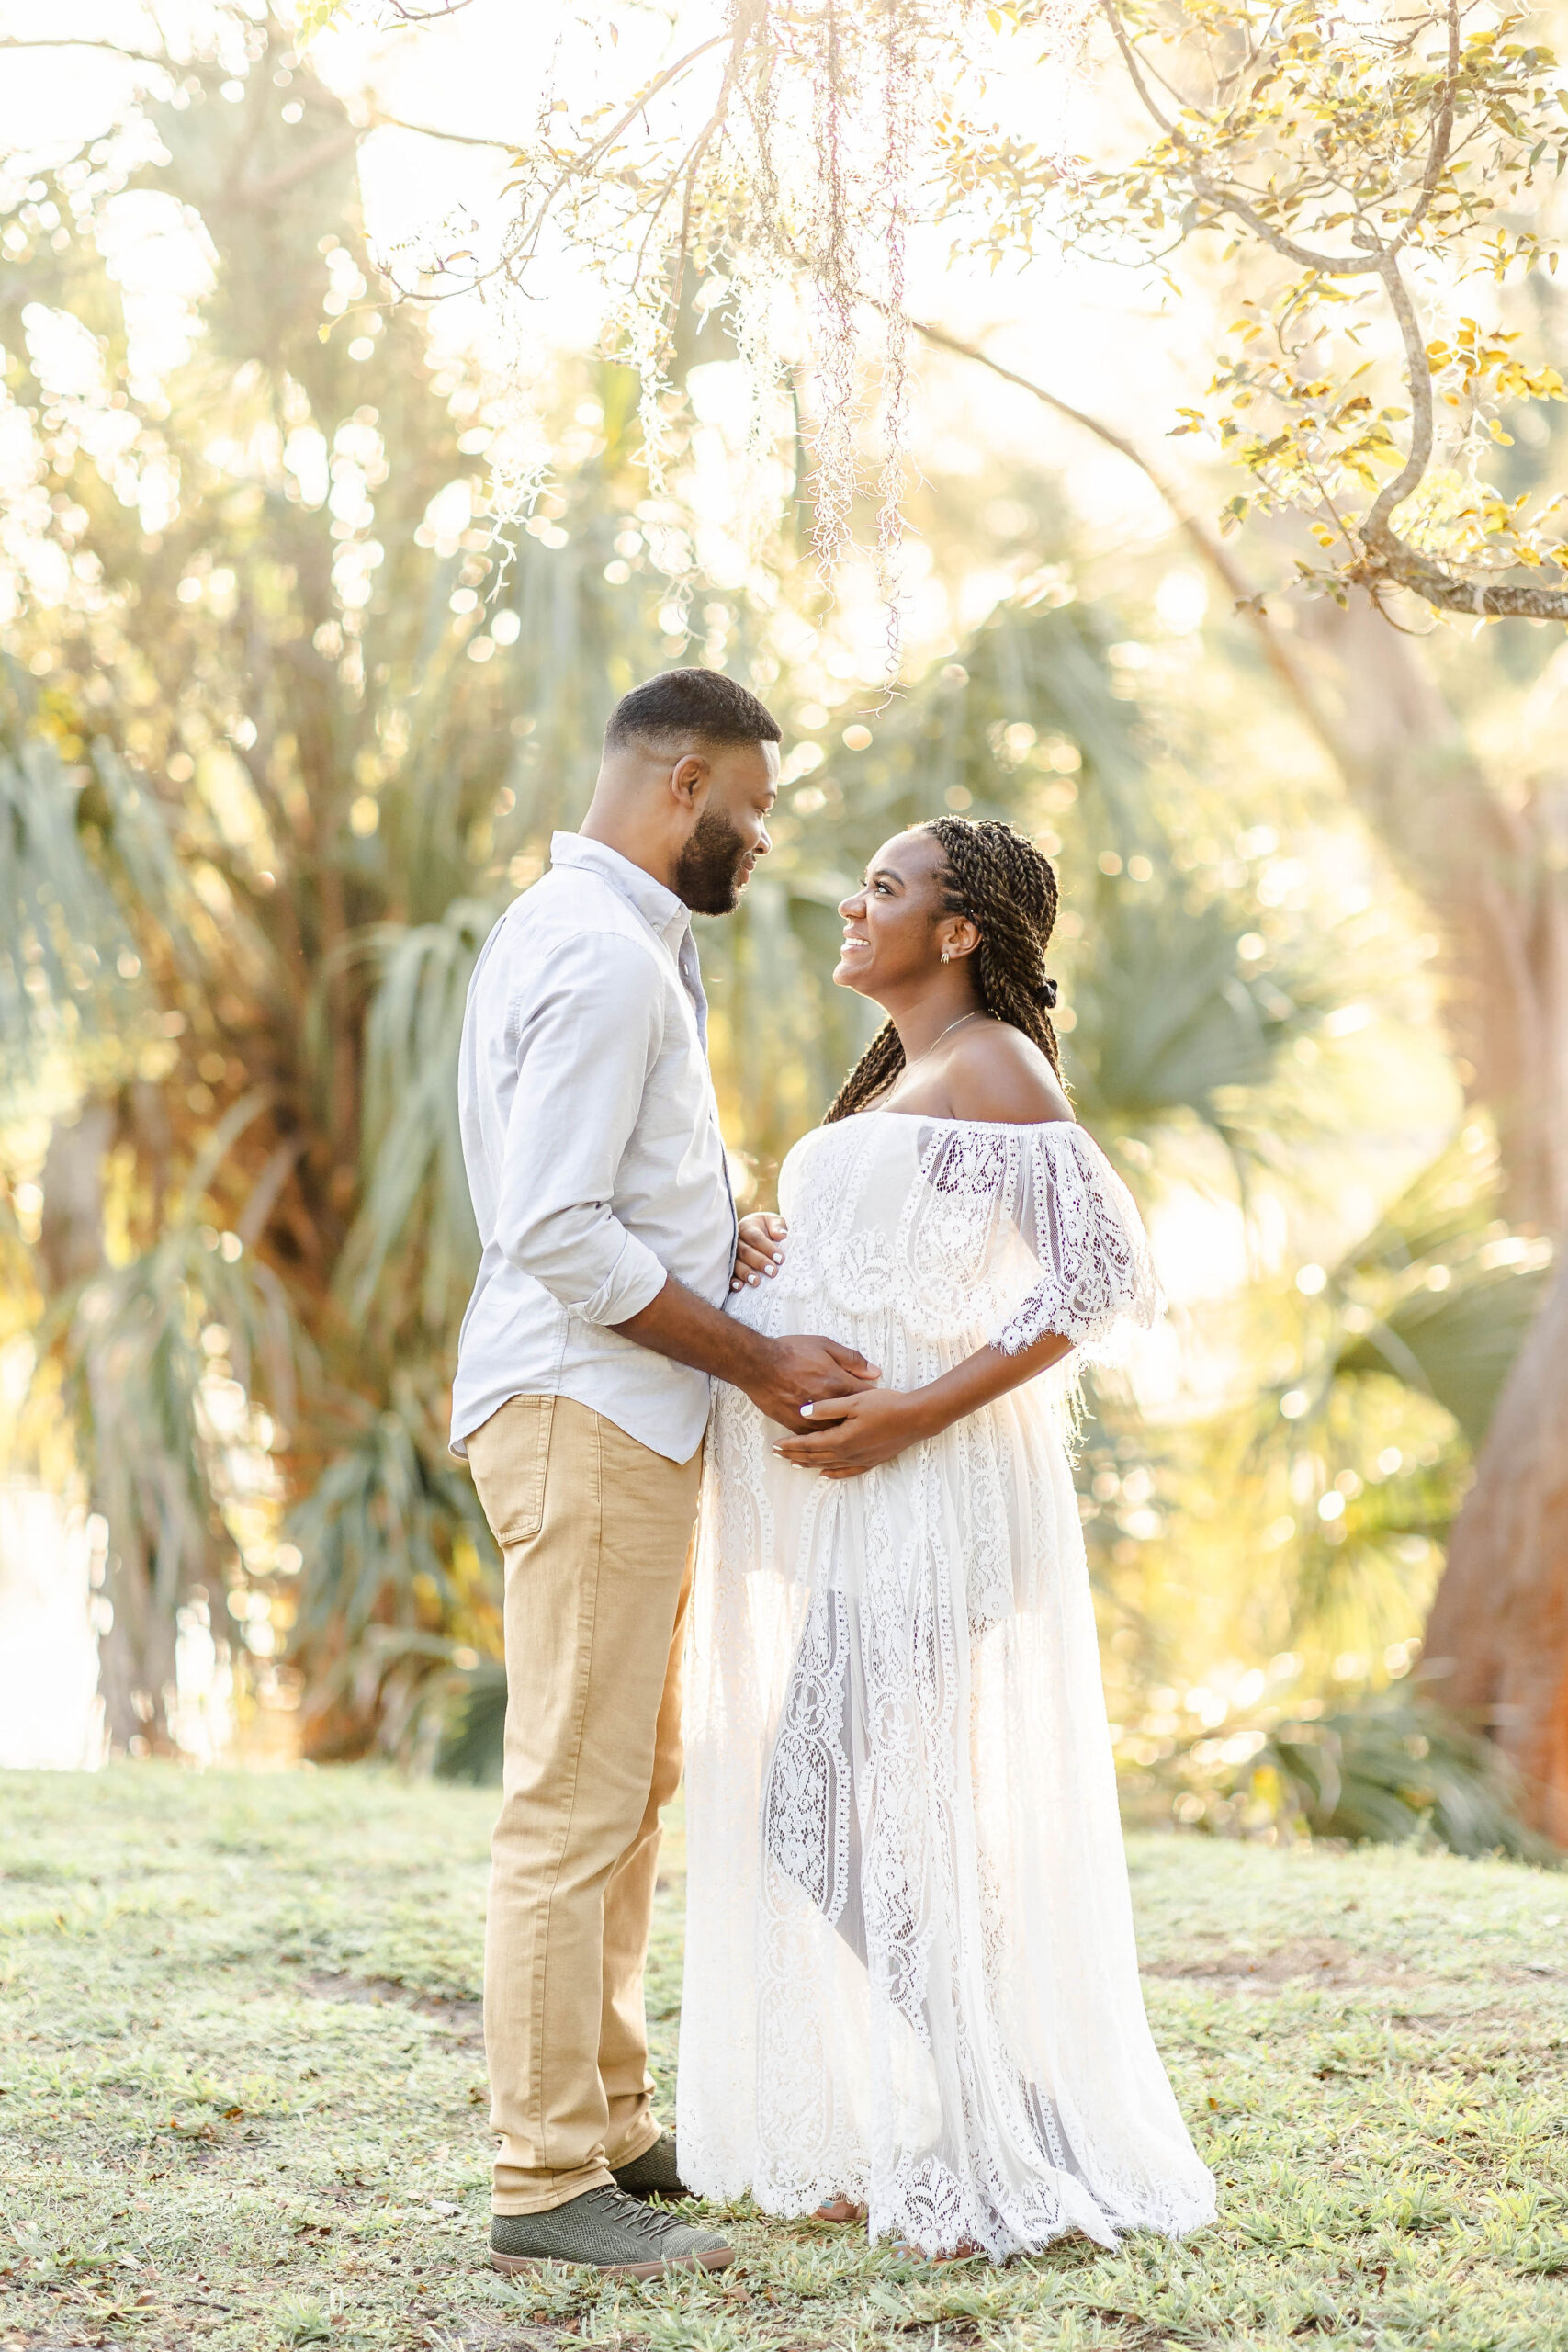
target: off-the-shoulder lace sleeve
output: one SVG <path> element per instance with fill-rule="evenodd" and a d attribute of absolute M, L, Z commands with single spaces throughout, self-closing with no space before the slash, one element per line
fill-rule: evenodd
<path fill-rule="evenodd" d="M 1016 1353 L 1047 1332 L 1060 1333 L 1091 1362 L 1111 1361 L 1137 1329 L 1152 1326 L 1163 1306 L 1137 1211 L 1124 1185 L 1089 1137 L 1070 1121 L 1027 1125 L 872 1113 L 814 1131 L 785 1164 L 780 1201 L 790 1225 L 789 1245 L 777 1280 L 732 1305 L 731 1313 L 797 1314 L 789 1329 L 850 1333 L 886 1366 L 886 1350 L 908 1344 L 967 1353 L 985 1344 Z M 892 1318 L 881 1330 L 865 1320 Z"/>
<path fill-rule="evenodd" d="M 1069 1339 L 1085 1359 L 1112 1361 L 1134 1330 L 1152 1329 L 1165 1306 L 1141 1219 L 1127 1188 L 1084 1130 L 1066 1121 L 1018 1130 L 1004 1156 L 1009 1192 L 1003 1210 L 1039 1263 L 1039 1279 L 989 1340 L 1006 1353 L 1019 1353 L 1050 1332 Z"/>

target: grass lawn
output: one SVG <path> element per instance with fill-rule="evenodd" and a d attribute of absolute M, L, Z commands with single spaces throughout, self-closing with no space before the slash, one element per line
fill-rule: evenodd
<path fill-rule="evenodd" d="M 312 2344 L 491 2352 L 583 2343 L 643 2347 L 1047 2347 L 1269 2346 L 1568 2349 L 1568 1880 L 1514 1866 L 1387 1850 L 1343 1856 L 1145 1836 L 1130 1851 L 1151 2014 L 1182 2105 L 1222 2185 L 1220 2224 L 1179 2247 L 1135 2239 L 1113 2255 L 1077 2242 L 997 2271 L 978 2262 L 928 2268 L 868 2252 L 852 2231 L 729 2216 L 739 2258 L 721 2278 L 637 2287 L 560 2269 L 513 2283 L 485 2268 L 488 2141 L 479 1993 L 489 1793 L 404 1784 L 369 1770 L 208 1777 L 143 1764 L 93 1776 L 0 1775 L 0 2348 L 118 2344 L 240 2352 Z M 663 2084 L 672 2083 L 679 1988 L 680 1852 L 671 1839 L 649 1994 Z"/>

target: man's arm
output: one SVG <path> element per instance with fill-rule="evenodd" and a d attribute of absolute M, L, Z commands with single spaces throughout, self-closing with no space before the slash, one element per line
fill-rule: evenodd
<path fill-rule="evenodd" d="M 765 1338 L 715 1308 L 671 1276 L 650 1303 L 626 1321 L 612 1327 L 639 1345 L 718 1377 L 743 1390 L 767 1417 L 795 1431 L 812 1427 L 799 1408 L 821 1399 L 858 1395 L 875 1385 L 881 1372 L 855 1350 L 821 1337 Z"/>
<path fill-rule="evenodd" d="M 762 1411 L 795 1430 L 806 1427 L 797 1407 L 817 1398 L 859 1393 L 880 1376 L 855 1351 L 818 1338 L 770 1340 L 730 1320 L 671 1275 L 657 1256 L 615 1216 L 612 1204 L 620 1163 L 636 1127 L 649 1072 L 660 1048 L 661 1019 L 648 957 L 637 942 L 615 933 L 585 933 L 558 943 L 537 986 L 517 1012 L 518 1071 L 499 1187 L 496 1237 L 504 1254 L 571 1311 L 655 1351 L 744 1388 Z"/>
<path fill-rule="evenodd" d="M 657 1256 L 618 1220 L 612 1205 L 618 1171 L 640 1111 L 647 1080 L 662 1043 L 662 1016 L 650 956 L 637 942 L 612 933 L 580 932 L 551 943 L 542 969 L 531 976 L 494 1050 L 516 1057 L 516 1077 L 499 1179 L 494 1236 L 504 1255 L 567 1307 L 588 1321 L 612 1326 L 649 1304 L 667 1276 Z"/>

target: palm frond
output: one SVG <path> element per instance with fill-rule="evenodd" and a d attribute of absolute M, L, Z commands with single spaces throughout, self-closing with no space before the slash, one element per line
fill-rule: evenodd
<path fill-rule="evenodd" d="M 1293 1419 L 1298 1438 L 1314 1427 L 1337 1392 L 1369 1378 L 1391 1378 L 1440 1404 L 1456 1422 L 1469 1450 L 1479 1446 L 1520 1341 L 1540 1303 L 1553 1259 L 1549 1241 L 1513 1233 L 1497 1213 L 1500 1193 L 1495 1148 L 1474 1126 L 1422 1171 L 1325 1277 L 1321 1318 L 1307 1330 L 1309 1353 L 1259 1399 L 1267 1429 L 1275 1430 L 1280 1394 L 1296 1389 L 1305 1401 Z"/>
<path fill-rule="evenodd" d="M 457 1059 L 469 977 L 498 911 L 493 903 L 462 898 L 452 904 L 440 922 L 410 927 L 377 926 L 355 944 L 355 953 L 375 969 L 376 982 L 365 1022 L 361 1137 L 363 1201 L 339 1261 L 335 1280 L 339 1297 L 356 1322 L 375 1313 L 395 1323 L 397 1305 L 381 1295 L 395 1258 L 400 1286 L 418 1268 L 420 1314 L 430 1332 L 448 1331 L 471 1286 L 479 1250 L 463 1163 L 457 1096 Z"/>
<path fill-rule="evenodd" d="M 39 1333 L 32 1409 L 66 1414 L 86 1495 L 112 1530 L 106 1594 L 113 1619 L 99 1646 L 112 1734 L 122 1746 L 140 1736 L 159 1744 L 174 1681 L 174 1642 L 178 1611 L 192 1598 L 223 1585 L 240 1558 L 228 1511 L 243 1494 L 243 1462 L 288 1439 L 307 1354 L 284 1287 L 270 1269 L 212 1228 L 181 1217 L 130 1262 L 98 1272 L 53 1302 Z M 254 1414 L 265 1406 L 273 1426 L 264 1431 Z"/>
<path fill-rule="evenodd" d="M 390 1396 L 379 1410 L 367 1400 L 341 1396 L 334 1408 L 343 1430 L 310 1492 L 290 1516 L 288 1532 L 302 1555 L 299 1600 L 291 1653 L 310 1677 L 312 1753 L 359 1754 L 386 1736 L 382 1686 L 390 1668 L 405 1669 L 413 1649 L 436 1665 L 450 1661 L 453 1643 L 499 1649 L 498 1569 L 493 1544 L 469 1476 L 446 1456 L 445 1438 L 428 1402 L 406 1375 L 394 1378 Z M 399 1709 L 398 1736 L 406 1726 L 407 1706 Z"/>
<path fill-rule="evenodd" d="M 141 967 L 131 928 L 85 836 L 80 808 L 88 771 L 65 763 L 50 736 L 25 729 L 18 694 L 0 691 L 0 1080 L 11 1091 L 36 1073 L 44 1056 L 114 1040 L 147 1015 L 147 989 L 135 987 Z"/>
<path fill-rule="evenodd" d="M 1330 1293 L 1348 1310 L 1348 1321 L 1326 1370 L 1336 1381 L 1383 1372 L 1430 1395 L 1452 1415 L 1472 1451 L 1480 1447 L 1517 1349 L 1541 1301 L 1552 1258 L 1549 1243 L 1512 1234 L 1497 1214 L 1499 1189 L 1495 1148 L 1475 1149 L 1473 1131 L 1422 1172 L 1334 1272 Z"/>
<path fill-rule="evenodd" d="M 1238 952 L 1251 923 L 1247 909 L 1219 896 L 1194 909 L 1168 888 L 1142 889 L 1134 902 L 1114 887 L 1099 891 L 1072 995 L 1077 1021 L 1070 1041 L 1082 1114 L 1100 1132 L 1146 1136 L 1176 1114 L 1192 1114 L 1222 1139 L 1239 1165 L 1257 1154 L 1248 1101 L 1271 1084 L 1290 1046 L 1317 1027 L 1337 999 L 1310 973 L 1255 975 Z"/>
<path fill-rule="evenodd" d="M 1401 1843 L 1425 1834 L 1455 1853 L 1474 1857 L 1494 1852 L 1539 1862 L 1561 1863 L 1564 1858 L 1521 1823 L 1517 1791 L 1495 1744 L 1418 1695 L 1398 1688 L 1369 1698 L 1355 1708 L 1275 1727 L 1252 1769 L 1254 1778 L 1271 1770 L 1279 1778 L 1286 1813 L 1303 1820 L 1314 1834 L 1356 1841 Z"/>
<path fill-rule="evenodd" d="M 483 1659 L 463 1675 L 461 1684 L 450 1702 L 434 1768 L 440 1777 L 479 1785 L 499 1785 L 502 1776 L 507 1683 L 504 1663 L 497 1659 Z"/>

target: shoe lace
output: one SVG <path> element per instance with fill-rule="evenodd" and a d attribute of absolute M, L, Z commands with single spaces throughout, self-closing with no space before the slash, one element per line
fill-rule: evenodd
<path fill-rule="evenodd" d="M 591 2192 L 598 2209 L 607 2220 L 615 2221 L 645 2236 L 661 2239 L 682 2226 L 680 2217 L 653 2207 L 614 2186 L 602 2186 Z"/>
<path fill-rule="evenodd" d="M 690 2222 L 680 2215 L 632 2199 L 626 2200 L 636 2206 L 641 2226 L 650 2237 L 661 2241 L 690 2227 Z"/>

